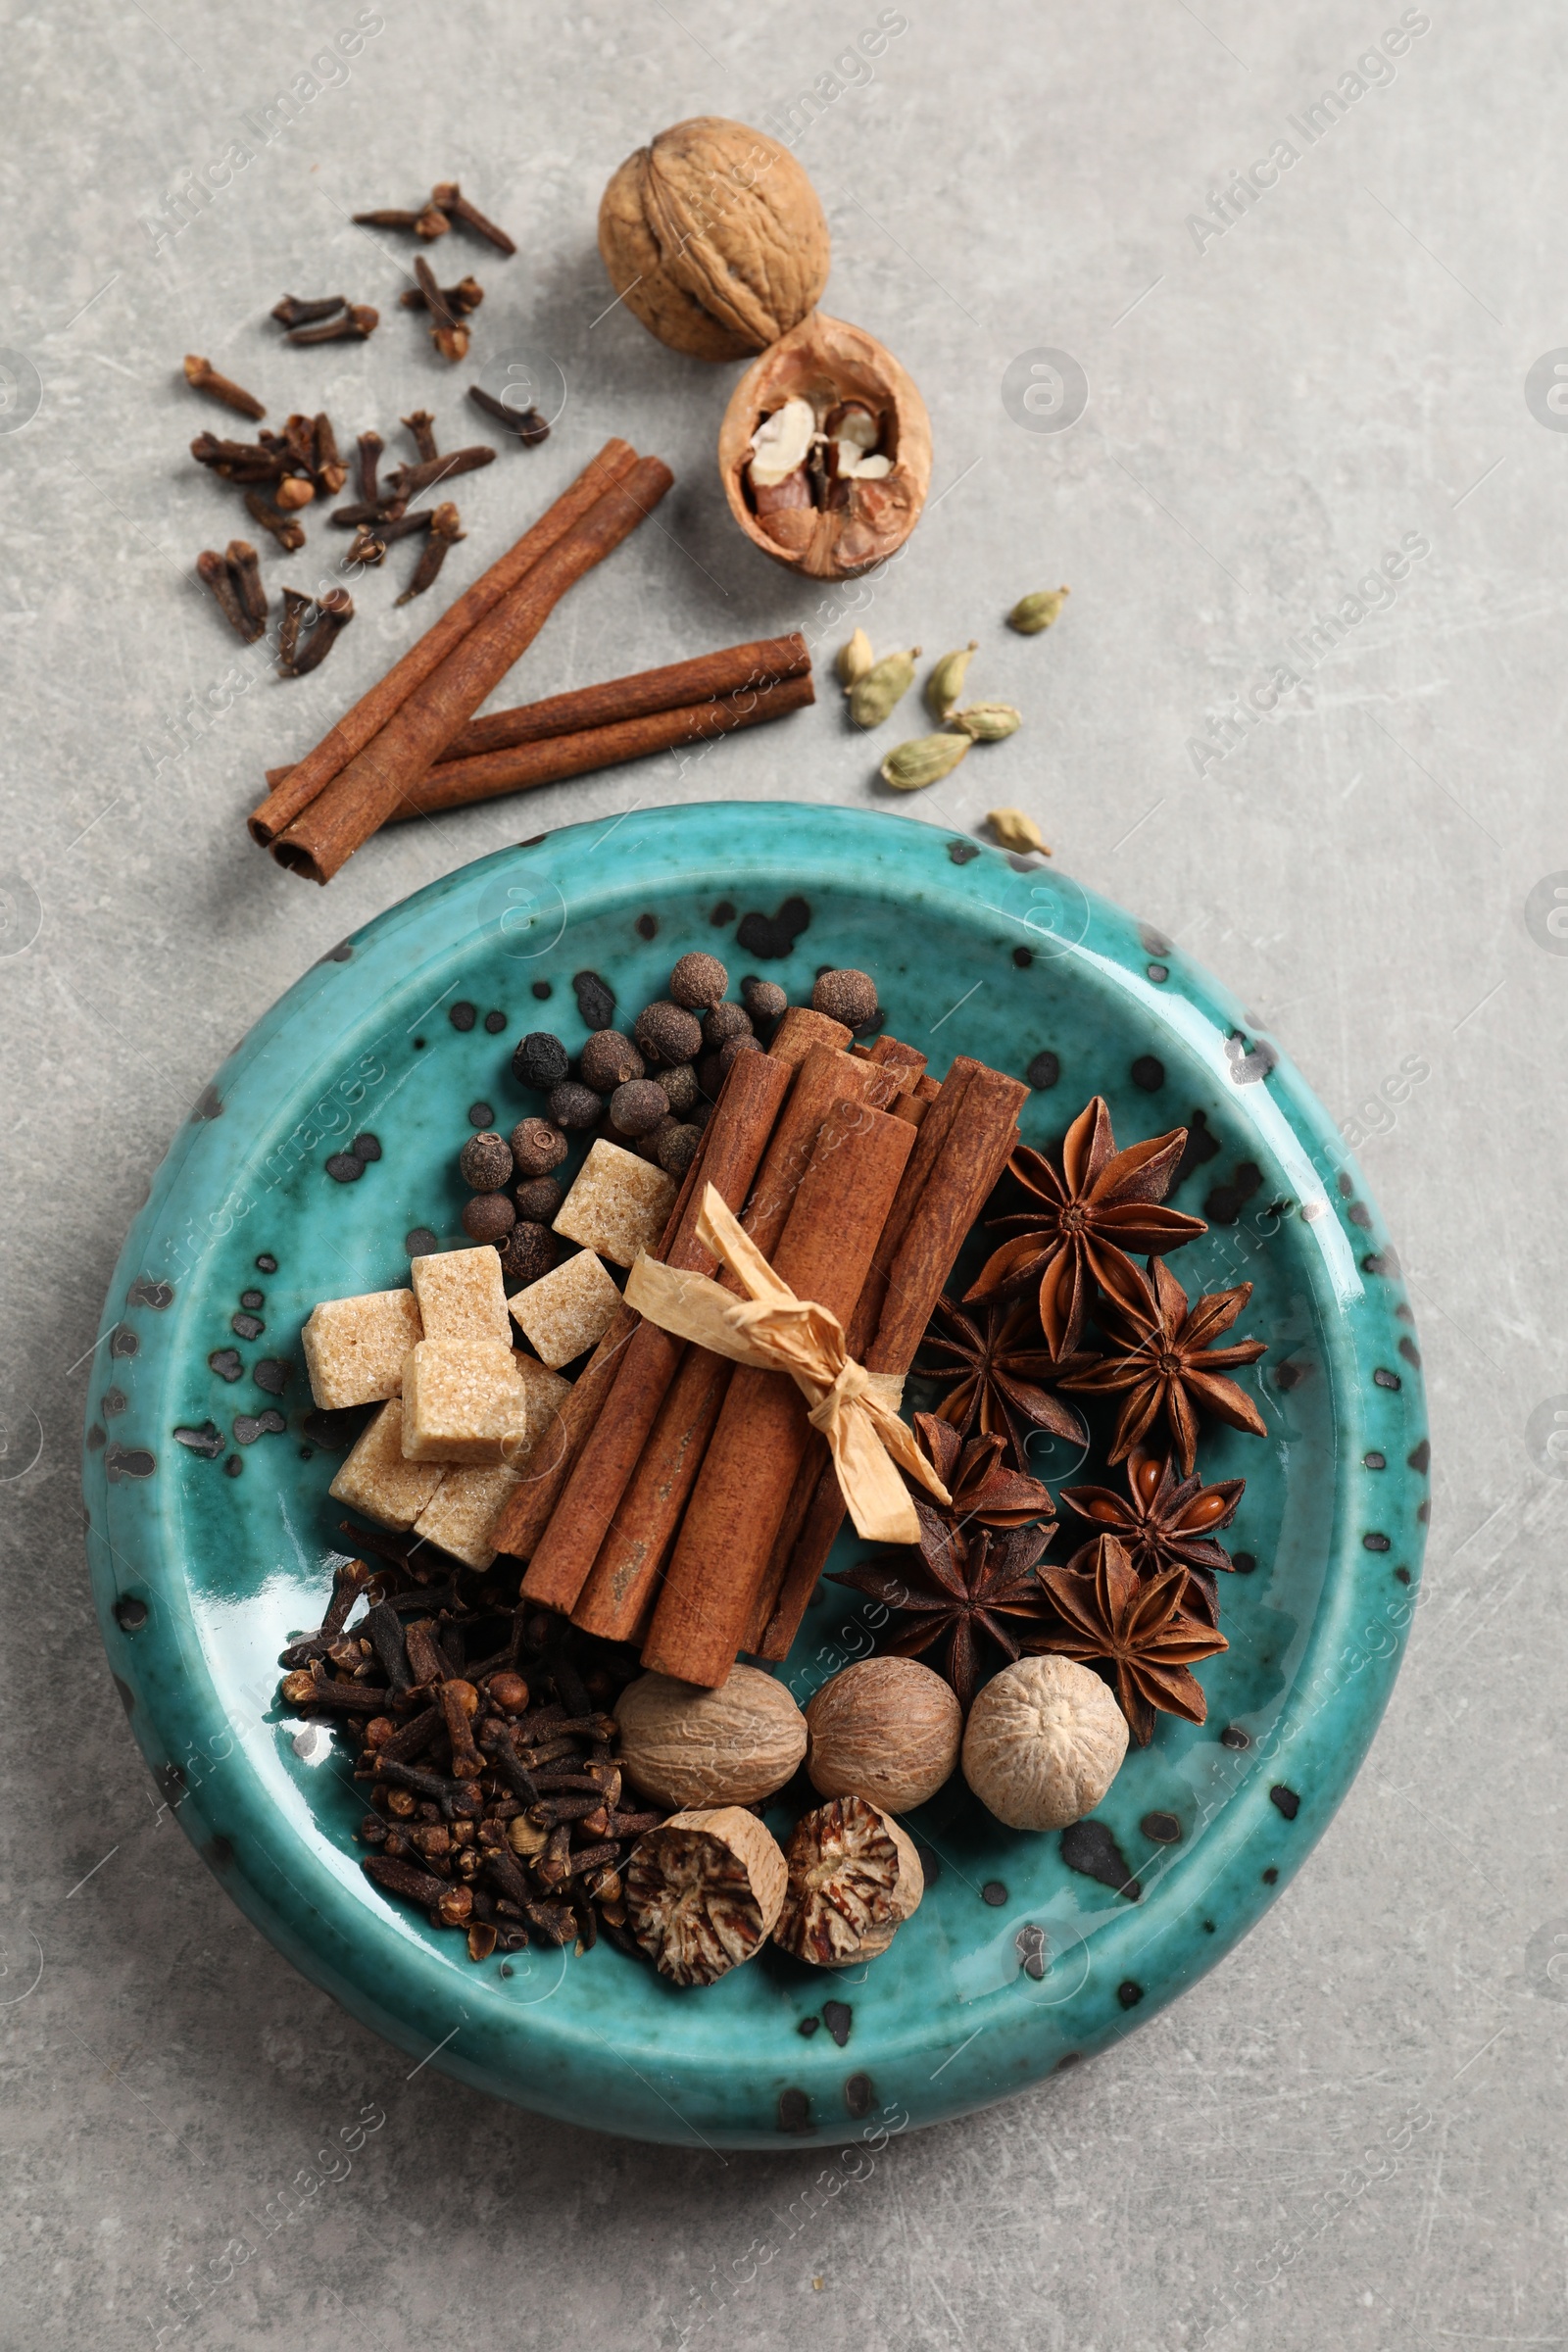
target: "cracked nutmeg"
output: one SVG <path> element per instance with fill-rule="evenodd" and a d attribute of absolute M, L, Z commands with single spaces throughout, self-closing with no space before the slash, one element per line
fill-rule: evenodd
<path fill-rule="evenodd" d="M 925 502 L 931 470 L 931 426 L 921 395 L 900 364 L 866 331 L 813 311 L 758 357 L 737 386 L 726 410 L 719 436 L 719 467 L 731 513 L 752 542 L 779 563 L 820 578 L 850 577 L 892 556 L 910 535 Z"/>
<path fill-rule="evenodd" d="M 826 283 L 831 251 L 827 224 L 811 182 L 790 152 L 766 134 L 722 118 L 701 117 L 678 122 L 627 158 L 612 177 L 600 205 L 599 247 L 616 295 L 660 341 L 690 356 L 720 363 L 746 357 L 775 343 L 810 312 Z"/>
<path fill-rule="evenodd" d="M 660 1973 L 677 1985 L 708 1984 L 754 1956 L 774 1929 L 784 1900 L 788 1871 L 776 1841 L 756 1815 L 739 1806 L 677 1813 L 638 1842 L 624 1877 L 627 1925 Z"/>
<path fill-rule="evenodd" d="M 899 1927 L 917 1909 L 924 1892 L 923 1873 L 913 1841 L 892 1818 L 858 1794 L 837 1796 L 801 1819 L 783 1850 L 789 1878 L 773 1939 L 795 1957 L 812 1965 L 837 1968 L 875 1958 L 888 1948 Z"/>

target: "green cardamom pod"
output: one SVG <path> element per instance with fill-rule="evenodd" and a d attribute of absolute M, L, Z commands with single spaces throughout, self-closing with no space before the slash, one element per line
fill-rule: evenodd
<path fill-rule="evenodd" d="M 951 715 L 957 702 L 972 655 L 977 648 L 977 641 L 970 641 L 967 647 L 947 654 L 936 664 L 926 682 L 925 699 L 932 715 L 940 721 L 946 721 Z"/>
<path fill-rule="evenodd" d="M 840 682 L 847 691 L 871 669 L 875 661 L 870 640 L 862 628 L 857 627 L 851 638 L 841 650 L 837 658 L 837 672 Z"/>
<path fill-rule="evenodd" d="M 995 703 L 974 705 L 949 713 L 951 725 L 961 730 L 975 741 L 999 741 L 1014 733 L 1021 724 L 1021 713 L 1014 707 Z"/>
<path fill-rule="evenodd" d="M 885 656 L 855 681 L 850 690 L 850 713 L 857 726 L 868 729 L 882 724 L 913 682 L 915 663 L 921 649 L 913 648 Z"/>
<path fill-rule="evenodd" d="M 1035 592 L 1022 598 L 1007 615 L 1008 624 L 1017 632 L 1027 634 L 1039 633 L 1052 625 L 1058 617 L 1065 599 L 1070 592 L 1065 585 L 1057 590 Z"/>
<path fill-rule="evenodd" d="M 962 734 L 935 733 L 898 745 L 882 760 L 879 771 L 886 784 L 900 791 L 916 791 L 945 778 L 965 756 L 970 746 L 970 738 Z"/>
<path fill-rule="evenodd" d="M 1003 850 L 1018 854 L 1033 852 L 1048 856 L 1052 854 L 1035 820 L 1024 811 L 1009 808 L 991 810 L 985 820 L 990 827 L 994 838 Z"/>

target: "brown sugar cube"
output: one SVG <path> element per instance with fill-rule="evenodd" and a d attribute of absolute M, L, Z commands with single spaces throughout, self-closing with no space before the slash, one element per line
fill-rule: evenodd
<path fill-rule="evenodd" d="M 492 1534 L 518 1480 L 517 1473 L 504 1465 L 456 1467 L 446 1471 L 439 1489 L 416 1522 L 414 1532 L 478 1572 L 487 1569 L 497 1554 Z"/>
<path fill-rule="evenodd" d="M 507 1446 L 527 1436 L 527 1397 L 509 1344 L 475 1340 L 460 1346 L 425 1340 L 412 1350 L 405 1365 L 403 1387 L 403 1448 L 406 1460 L 496 1464 L 506 1459 Z"/>
<path fill-rule="evenodd" d="M 419 1309 L 413 1292 L 402 1288 L 318 1303 L 303 1328 L 302 1339 L 314 1400 L 323 1411 L 384 1400 L 400 1393 L 405 1358 L 423 1336 Z"/>
<path fill-rule="evenodd" d="M 603 1139 L 594 1142 L 552 1228 L 622 1267 L 630 1267 L 640 1250 L 656 1247 L 676 1197 L 677 1187 L 662 1168 Z"/>
<path fill-rule="evenodd" d="M 545 1469 L 551 1464 L 551 1450 L 546 1442 L 555 1426 L 565 1398 L 570 1395 L 572 1384 L 518 1348 L 514 1350 L 514 1364 L 522 1382 L 527 1404 L 526 1435 L 520 1447 L 509 1446 L 507 1458 L 512 1467 L 520 1472 Z"/>
<path fill-rule="evenodd" d="M 402 1532 L 411 1530 L 441 1485 L 445 1472 L 439 1464 L 408 1461 L 402 1451 L 403 1401 L 397 1396 L 390 1398 L 362 1433 L 329 1489 L 330 1495 L 382 1526 Z"/>
<path fill-rule="evenodd" d="M 422 1322 L 422 1338 L 444 1344 L 458 1344 L 475 1341 L 512 1343 L 498 1251 L 489 1245 L 413 1258 L 411 1276 Z"/>
<path fill-rule="evenodd" d="M 544 1364 L 556 1369 L 597 1345 L 620 1304 L 620 1294 L 596 1252 L 586 1248 L 509 1299 L 511 1313 Z"/>

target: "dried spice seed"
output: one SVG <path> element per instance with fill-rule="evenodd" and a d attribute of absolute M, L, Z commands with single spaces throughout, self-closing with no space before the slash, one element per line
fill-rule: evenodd
<path fill-rule="evenodd" d="M 1060 1382 L 1071 1372 L 1097 1360 L 1089 1351 L 1075 1351 L 1056 1357 L 1039 1343 L 1043 1337 L 1030 1302 L 991 1304 L 974 1316 L 945 1297 L 940 1297 L 921 1346 L 927 1359 L 919 1365 L 921 1375 L 950 1388 L 938 1414 L 962 1436 L 1000 1434 L 1010 1444 L 1015 1464 L 1025 1464 L 1028 1435 L 1039 1430 L 1078 1446 L 1088 1444 L 1088 1429 L 1076 1409 L 1049 1392 L 1044 1384 Z"/>
<path fill-rule="evenodd" d="M 1070 1869 L 1105 1885 L 1134 1902 L 1141 1900 L 1141 1886 L 1109 1828 L 1091 1817 L 1068 1825 L 1060 1834 L 1061 1857 Z"/>
<path fill-rule="evenodd" d="M 206 391 L 228 407 L 258 420 L 267 415 L 266 407 L 258 398 L 216 370 L 209 359 L 187 354 L 183 363 L 183 375 L 193 389 Z"/>
<path fill-rule="evenodd" d="M 1112 1348 L 1099 1362 L 1068 1377 L 1064 1385 L 1078 1393 L 1124 1396 L 1109 1457 L 1114 1462 L 1126 1456 L 1161 1415 L 1171 1434 L 1185 1478 L 1193 1473 L 1200 1410 L 1251 1435 L 1266 1436 L 1266 1426 L 1256 1406 L 1227 1374 L 1266 1353 L 1265 1342 L 1243 1340 L 1222 1348 L 1212 1345 L 1235 1321 L 1251 1295 L 1251 1283 L 1200 1297 L 1190 1310 L 1186 1294 L 1160 1258 L 1151 1258 L 1149 1283 L 1135 1274 L 1136 1289 L 1123 1285 L 1121 1295 L 1103 1297 L 1096 1312 Z"/>
<path fill-rule="evenodd" d="M 550 436 L 550 424 L 536 406 L 531 405 L 518 409 L 492 395 L 479 385 L 469 385 L 468 397 L 480 411 L 500 424 L 523 446 L 537 447 Z"/>
<path fill-rule="evenodd" d="M 1183 1609 L 1187 1573 L 1178 1567 L 1145 1583 L 1138 1577 L 1123 1545 L 1111 1535 L 1096 1539 L 1062 1568 L 1046 1568 L 1039 1579 L 1061 1626 L 1028 1647 L 1089 1662 L 1103 1661 L 1112 1669 L 1116 1693 L 1135 1740 L 1146 1746 L 1152 1735 L 1156 1710 L 1169 1711 L 1200 1725 L 1206 1719 L 1206 1700 L 1189 1667 L 1229 1647 L 1223 1637 Z"/>

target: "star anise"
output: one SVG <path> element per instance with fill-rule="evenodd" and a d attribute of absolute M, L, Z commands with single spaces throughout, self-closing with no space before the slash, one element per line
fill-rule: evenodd
<path fill-rule="evenodd" d="M 1205 1487 L 1197 1474 L 1179 1482 L 1170 1458 L 1134 1448 L 1127 1463 L 1128 1494 L 1094 1486 L 1063 1489 L 1063 1499 L 1076 1514 L 1121 1541 L 1137 1573 L 1147 1581 L 1180 1565 L 1189 1577 L 1182 1603 L 1190 1613 L 1214 1626 L 1218 1616 L 1216 1571 L 1232 1572 L 1232 1558 L 1211 1536 L 1232 1521 L 1247 1482 L 1236 1479 Z"/>
<path fill-rule="evenodd" d="M 1098 1095 L 1070 1126 L 1059 1150 L 1059 1163 L 1025 1146 L 1013 1151 L 1008 1169 L 1038 1205 L 989 1222 L 998 1230 L 1012 1228 L 1015 1236 L 995 1252 L 966 1296 L 966 1302 L 1007 1294 L 1037 1283 L 1041 1325 L 1053 1356 L 1061 1357 L 1076 1347 L 1096 1282 L 1114 1299 L 1134 1298 L 1141 1278 L 1129 1252 L 1153 1255 L 1179 1247 L 1208 1230 L 1202 1221 L 1156 1204 L 1163 1200 L 1187 1141 L 1181 1128 L 1117 1152 L 1107 1104 Z"/>
<path fill-rule="evenodd" d="M 916 1441 L 952 1496 L 951 1506 L 930 1505 L 941 1516 L 959 1529 L 972 1520 L 992 1529 L 1007 1530 L 1055 1515 L 1055 1504 L 1049 1488 L 1038 1480 L 1002 1462 L 1007 1441 L 999 1431 L 965 1442 L 951 1425 L 934 1414 L 916 1413 L 913 1418 Z"/>
<path fill-rule="evenodd" d="M 1080 1447 L 1088 1444 L 1088 1429 L 1079 1411 L 1049 1393 L 1042 1383 L 1087 1367 L 1097 1360 L 1092 1351 L 1075 1351 L 1059 1358 L 1029 1343 L 1040 1336 L 1031 1302 L 995 1302 L 972 1315 L 945 1296 L 939 1298 L 921 1348 L 948 1361 L 918 1368 L 921 1376 L 951 1387 L 937 1412 L 961 1435 L 1001 1433 L 1021 1467 L 1027 1460 L 1026 1446 L 1030 1431 L 1043 1430 Z"/>
<path fill-rule="evenodd" d="M 998 1533 L 976 1522 L 961 1530 L 954 1527 L 918 1494 L 912 1498 L 921 1529 L 919 1552 L 905 1549 L 836 1575 L 832 1581 L 855 1589 L 912 1620 L 884 1642 L 885 1653 L 912 1658 L 941 1646 L 934 1662 L 967 1711 L 992 1649 L 1000 1649 L 1010 1662 L 1021 1654 L 1015 1627 L 1040 1629 L 1051 1615 L 1036 1565 L 1054 1531 L 1037 1525 Z"/>
<path fill-rule="evenodd" d="M 1193 1473 L 1200 1409 L 1257 1437 L 1267 1435 L 1262 1417 L 1247 1394 L 1224 1374 L 1231 1368 L 1250 1363 L 1266 1351 L 1266 1343 L 1247 1339 L 1219 1348 L 1208 1344 L 1230 1328 L 1251 1295 L 1251 1283 L 1200 1297 L 1190 1311 L 1187 1294 L 1159 1258 L 1150 1259 L 1148 1283 L 1134 1269 L 1137 1292 L 1102 1300 L 1097 1317 L 1113 1347 L 1099 1362 L 1068 1377 L 1067 1385 L 1085 1394 L 1125 1394 L 1108 1459 L 1123 1459 L 1163 1411 L 1185 1477 Z"/>
<path fill-rule="evenodd" d="M 1223 1637 L 1186 1612 L 1182 1606 L 1187 1571 L 1178 1566 L 1146 1583 L 1139 1578 L 1121 1542 L 1106 1534 L 1085 1546 L 1063 1567 L 1041 1571 L 1041 1583 L 1060 1617 L 1063 1629 L 1029 1639 L 1026 1647 L 1087 1661 L 1104 1661 L 1112 1667 L 1117 1697 L 1138 1744 L 1147 1744 L 1153 1734 L 1156 1710 L 1172 1712 L 1200 1725 L 1205 1720 L 1207 1700 L 1189 1667 L 1229 1647 Z"/>

